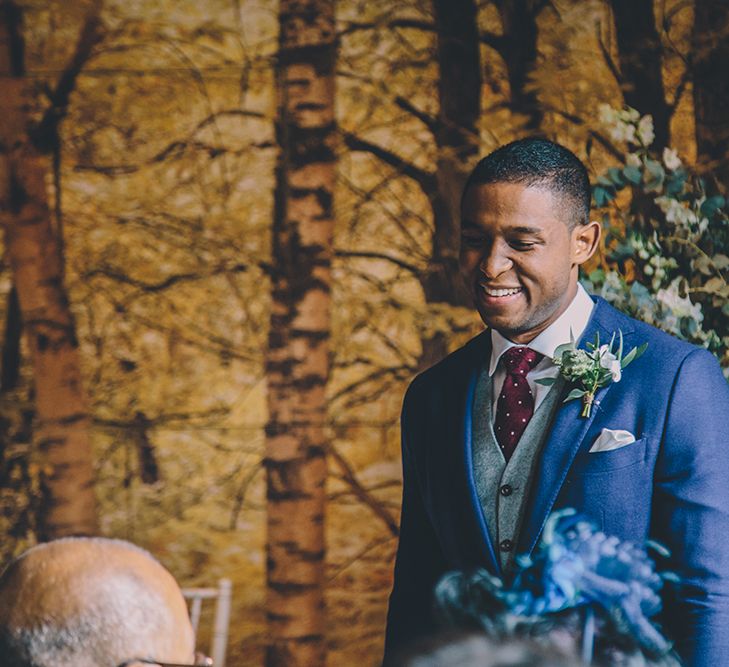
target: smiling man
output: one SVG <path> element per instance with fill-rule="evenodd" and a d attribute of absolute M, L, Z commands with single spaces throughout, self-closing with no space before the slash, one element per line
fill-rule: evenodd
<path fill-rule="evenodd" d="M 445 571 L 483 567 L 508 581 L 517 554 L 532 553 L 550 512 L 570 506 L 592 518 L 607 534 L 641 543 L 651 538 L 671 549 L 669 567 L 684 580 L 676 599 L 667 604 L 662 621 L 688 666 L 701 667 L 729 664 L 729 388 L 713 355 L 621 314 L 600 298 L 590 297 L 578 283 L 579 267 L 595 253 L 600 239 L 600 224 L 589 221 L 590 187 L 587 173 L 580 160 L 563 146 L 534 137 L 507 144 L 482 160 L 468 179 L 462 202 L 461 269 L 487 330 L 414 380 L 406 395 L 402 412 L 403 496 L 400 538 L 388 618 L 386 655 L 413 638 L 433 632 L 431 589 Z M 647 352 L 625 369 L 621 379 L 598 390 L 590 417 L 581 416 L 580 400 L 564 401 L 570 388 L 552 359 L 556 348 L 574 338 L 582 349 L 598 335 L 604 342 L 622 331 L 626 350 L 647 344 Z"/>

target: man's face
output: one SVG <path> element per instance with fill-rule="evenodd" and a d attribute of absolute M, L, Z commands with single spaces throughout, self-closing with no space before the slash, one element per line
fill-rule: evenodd
<path fill-rule="evenodd" d="M 485 324 L 495 329 L 514 342 L 527 343 L 557 319 L 567 307 L 576 293 L 579 264 L 587 260 L 595 251 L 599 237 L 599 224 L 577 225 L 571 232 L 564 214 L 568 206 L 561 206 L 550 190 L 511 183 L 472 185 L 465 194 L 462 209 L 460 267 L 477 309 Z"/>

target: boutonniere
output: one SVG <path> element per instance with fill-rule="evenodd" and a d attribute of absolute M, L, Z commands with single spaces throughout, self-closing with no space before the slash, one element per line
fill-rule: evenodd
<path fill-rule="evenodd" d="M 595 342 L 586 344 L 587 349 L 578 349 L 573 338 L 567 343 L 556 348 L 553 360 L 558 367 L 561 375 L 568 382 L 576 385 L 568 394 L 564 402 L 579 398 L 583 399 L 581 417 L 589 418 L 595 395 L 598 389 L 621 380 L 623 370 L 633 361 L 643 354 L 648 345 L 647 343 L 635 348 L 624 354 L 622 331 L 618 331 L 618 349 L 614 351 L 616 333 L 613 334 L 609 344 L 600 344 L 599 331 L 596 336 Z M 549 386 L 556 382 L 557 378 L 544 378 L 535 382 Z"/>

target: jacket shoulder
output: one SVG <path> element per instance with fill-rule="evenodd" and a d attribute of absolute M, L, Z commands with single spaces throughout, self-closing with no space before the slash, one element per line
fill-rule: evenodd
<path fill-rule="evenodd" d="M 702 348 L 672 335 L 654 326 L 634 318 L 618 310 L 600 297 L 593 297 L 596 302 L 594 317 L 602 328 L 615 330 L 620 329 L 625 333 L 629 331 L 634 333 L 636 340 L 642 340 L 665 354 L 682 358 Z"/>
<path fill-rule="evenodd" d="M 445 391 L 452 390 L 461 382 L 468 378 L 473 370 L 488 361 L 491 348 L 491 342 L 489 331 L 485 330 L 429 368 L 418 374 L 412 381 L 406 393 L 405 403 L 415 400 L 423 394 L 439 390 Z"/>
<path fill-rule="evenodd" d="M 623 334 L 630 332 L 630 347 L 647 343 L 646 352 L 636 363 L 645 372 L 651 369 L 658 375 L 675 374 L 690 357 L 690 365 L 700 365 L 719 368 L 718 361 L 715 356 L 704 348 L 678 338 L 649 324 L 629 316 L 616 309 L 601 297 L 592 297 L 596 302 L 594 317 L 601 329 L 608 331 L 622 330 Z"/>

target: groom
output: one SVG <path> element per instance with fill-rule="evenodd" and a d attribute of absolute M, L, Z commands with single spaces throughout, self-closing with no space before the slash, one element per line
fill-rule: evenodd
<path fill-rule="evenodd" d="M 550 512 L 570 506 L 590 517 L 605 533 L 642 544 L 652 538 L 671 551 L 668 567 L 684 580 L 677 600 L 667 605 L 661 621 L 689 667 L 729 666 L 729 388 L 713 355 L 621 314 L 600 298 L 590 297 L 578 283 L 578 268 L 597 251 L 600 225 L 589 221 L 590 189 L 587 171 L 576 156 L 560 145 L 531 137 L 502 147 L 482 160 L 470 176 L 463 195 L 460 266 L 478 312 L 489 329 L 415 379 L 406 393 L 402 414 L 403 494 L 400 540 L 388 616 L 386 655 L 415 637 L 432 632 L 432 588 L 445 571 L 481 567 L 508 580 L 516 555 L 532 553 Z M 556 347 L 574 337 L 583 348 L 598 335 L 604 343 L 621 330 L 626 351 L 647 343 L 646 352 L 623 371 L 622 378 L 598 390 L 589 418 L 582 417 L 580 400 L 563 402 L 568 388 L 552 358 Z M 547 378 L 557 378 L 550 387 L 535 381 Z"/>

